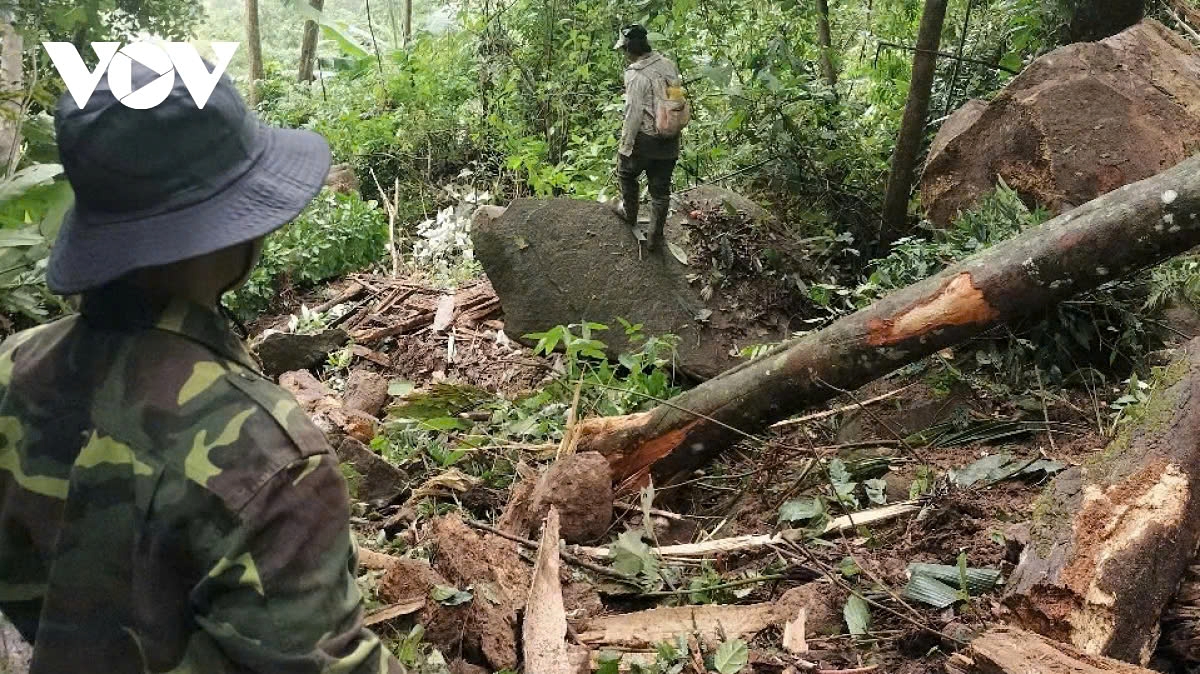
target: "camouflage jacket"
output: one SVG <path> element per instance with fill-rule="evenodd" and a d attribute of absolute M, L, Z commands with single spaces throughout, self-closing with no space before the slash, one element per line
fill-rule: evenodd
<path fill-rule="evenodd" d="M 81 315 L 15 335 L 0 347 L 0 609 L 34 645 L 32 674 L 78 672 L 178 672 L 397 673 L 402 670 L 376 636 L 362 627 L 362 600 L 355 579 L 357 556 L 350 530 L 347 485 L 325 439 L 290 396 L 258 374 L 244 347 L 217 313 L 178 301 L 155 303 L 130 288 L 112 287 L 85 297 Z"/>

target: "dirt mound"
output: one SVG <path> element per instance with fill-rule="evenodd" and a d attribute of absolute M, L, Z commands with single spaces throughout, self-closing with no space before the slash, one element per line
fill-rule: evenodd
<path fill-rule="evenodd" d="M 562 515 L 560 536 L 569 543 L 589 543 L 605 535 L 611 526 L 613 517 L 613 498 L 612 479 L 608 461 L 599 453 L 582 453 L 560 459 L 538 478 L 530 477 L 514 491 L 514 495 L 500 522 L 500 528 L 509 533 L 528 538 L 533 537 L 540 531 L 543 522 L 551 507 L 556 507 Z"/>
<path fill-rule="evenodd" d="M 502 301 L 507 335 L 515 339 L 556 327 L 590 321 L 607 325 L 611 329 L 597 335 L 616 354 L 635 350 L 617 319 L 643 324 L 646 335 L 674 334 L 682 338 L 678 347 L 681 370 L 696 378 L 706 379 L 740 362 L 735 352 L 747 346 L 780 339 L 785 333 L 774 324 L 748 321 L 744 312 L 731 311 L 719 295 L 706 298 L 695 268 L 685 265 L 669 252 L 659 257 L 642 252 L 631 231 L 608 206 L 592 202 L 560 199 L 552 200 L 516 200 L 499 219 L 478 223 L 472 233 L 476 254 Z M 674 222 L 667 228 L 668 241 L 678 242 L 678 228 Z"/>
<path fill-rule="evenodd" d="M 970 108 L 953 116 L 935 142 L 922 179 L 922 200 L 933 223 L 945 225 L 995 187 L 998 176 L 1018 192 L 1027 203 L 1044 205 L 1059 214 L 1124 185 L 1160 173 L 1188 157 L 1200 144 L 1200 51 L 1156 21 L 1148 20 L 1101 42 L 1072 44 L 1039 58 L 1014 79 L 966 128 L 960 128 L 974 112 Z"/>
<path fill-rule="evenodd" d="M 492 671 L 515 669 L 518 663 L 518 616 L 524 608 L 530 580 L 529 571 L 520 559 L 515 545 L 498 537 L 477 534 L 455 515 L 436 520 L 428 530 L 436 551 L 432 566 L 416 560 L 394 559 L 379 583 L 378 595 L 386 603 L 402 603 L 423 598 L 428 600 L 417 621 L 425 627 L 428 640 L 448 652 L 457 653 L 473 664 L 489 664 Z M 435 588 L 464 589 L 472 594 L 471 601 L 439 603 L 431 596 Z"/>

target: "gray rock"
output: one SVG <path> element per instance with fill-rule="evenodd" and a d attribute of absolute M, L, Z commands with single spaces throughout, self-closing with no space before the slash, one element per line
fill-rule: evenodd
<path fill-rule="evenodd" d="M 709 378 L 742 362 L 732 351 L 749 344 L 778 341 L 779 333 L 721 308 L 720 297 L 707 302 L 700 296 L 700 287 L 688 283 L 688 275 L 706 272 L 708 261 L 698 261 L 695 268 L 680 263 L 668 252 L 661 255 L 639 254 L 639 245 L 628 226 L 606 204 L 568 199 L 540 200 L 516 200 L 499 219 L 478 221 L 472 231 L 475 255 L 482 264 L 503 306 L 507 336 L 530 344 L 524 335 L 587 321 L 608 325 L 609 330 L 594 335 L 609 347 L 609 358 L 641 348 L 628 340 L 618 318 L 643 325 L 644 336 L 671 334 L 680 337 L 678 367 L 682 372 L 699 379 Z M 680 227 L 674 223 L 667 226 L 667 239 L 677 242 Z"/>
<path fill-rule="evenodd" d="M 352 466 L 357 475 L 349 480 L 352 494 L 356 500 L 370 503 L 390 501 L 407 487 L 409 476 L 354 438 L 344 437 L 337 446 L 337 454 L 342 463 Z"/>
<path fill-rule="evenodd" d="M 274 377 L 290 371 L 310 369 L 323 363 L 330 353 L 344 346 L 349 340 L 348 333 L 339 329 L 330 329 L 317 334 L 307 335 L 284 333 L 272 333 L 256 345 L 255 350 L 263 366 L 265 374 Z"/>

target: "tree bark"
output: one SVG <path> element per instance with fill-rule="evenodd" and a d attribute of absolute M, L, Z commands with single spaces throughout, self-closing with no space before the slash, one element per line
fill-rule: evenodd
<path fill-rule="evenodd" d="M 1031 537 L 1007 586 L 1005 600 L 1022 626 L 1054 639 L 1070 643 L 1088 654 L 1108 656 L 1144 665 L 1149 662 L 1158 640 L 1160 620 L 1190 565 L 1200 540 L 1200 427 L 1200 339 L 1188 344 L 1182 357 L 1169 367 L 1152 399 L 1140 409 L 1140 416 L 1105 449 L 1083 465 L 1060 474 L 1036 504 Z"/>
<path fill-rule="evenodd" d="M 1066 298 L 1164 260 L 1200 244 L 1200 223 L 1194 215 L 1200 210 L 1200 156 L 1184 162 L 1162 174 L 1120 188 L 887 297 L 812 334 L 785 344 L 770 354 L 733 369 L 644 414 L 588 420 L 575 428 L 573 443 L 577 451 L 597 451 L 609 458 L 617 484 L 639 486 L 652 473 L 656 485 L 670 484 L 700 468 L 748 434 L 763 431 L 772 423 L 836 396 L 842 390 L 855 389 L 894 370 L 1007 321 L 1045 309 Z"/>
<path fill-rule="evenodd" d="M 1054 642 L 1034 634 L 1010 627 L 995 627 L 976 638 L 965 651 L 952 656 L 946 664 L 948 674 L 1027 674 L 1035 672 L 1039 674 L 1155 674 L 1150 670 L 1115 660 L 1087 655 L 1067 645 Z"/>
<path fill-rule="evenodd" d="M 822 72 L 825 80 L 830 88 L 835 88 L 837 83 L 837 75 L 833 60 L 833 50 L 830 25 L 828 0 L 817 0 L 818 28 L 818 37 L 821 53 L 820 57 Z"/>
<path fill-rule="evenodd" d="M 21 131 L 24 111 L 21 100 L 24 92 L 23 69 L 23 40 L 12 24 L 11 12 L 0 12 L 0 91 L 5 94 L 4 102 L 0 104 L 0 177 L 12 175 L 15 171 L 22 139 Z"/>
<path fill-rule="evenodd" d="M 908 96 L 892 159 L 883 208 L 883 223 L 885 238 L 894 239 L 906 230 L 909 199 L 918 157 L 923 141 L 942 29 L 948 4 L 947 0 L 926 0 L 919 30 Z"/>
<path fill-rule="evenodd" d="M 1188 571 L 1171 605 L 1164 613 L 1162 618 L 1163 632 L 1159 647 L 1159 653 L 1185 663 L 1192 664 L 1200 662 L 1200 566 L 1193 565 Z"/>
<path fill-rule="evenodd" d="M 319 33 L 319 24 L 313 20 L 306 20 L 304 27 L 298 73 L 298 82 L 311 82 L 315 79 L 314 72 L 316 61 L 316 55 Z M 318 12 L 324 11 L 324 0 L 309 0 L 310 6 Z"/>
<path fill-rule="evenodd" d="M 258 0 L 245 0 L 246 16 L 246 26 L 247 48 L 250 72 L 249 101 L 252 106 L 256 106 L 260 99 L 259 91 L 260 83 L 265 77 L 262 55 L 258 5 Z"/>

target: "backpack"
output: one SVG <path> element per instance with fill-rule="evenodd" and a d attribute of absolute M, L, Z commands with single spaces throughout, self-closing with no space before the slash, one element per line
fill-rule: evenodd
<path fill-rule="evenodd" d="M 655 98 L 655 125 L 659 136 L 668 137 L 677 137 L 690 122 L 691 112 L 681 78 L 676 77 L 658 76 L 655 80 L 653 89 Z"/>

